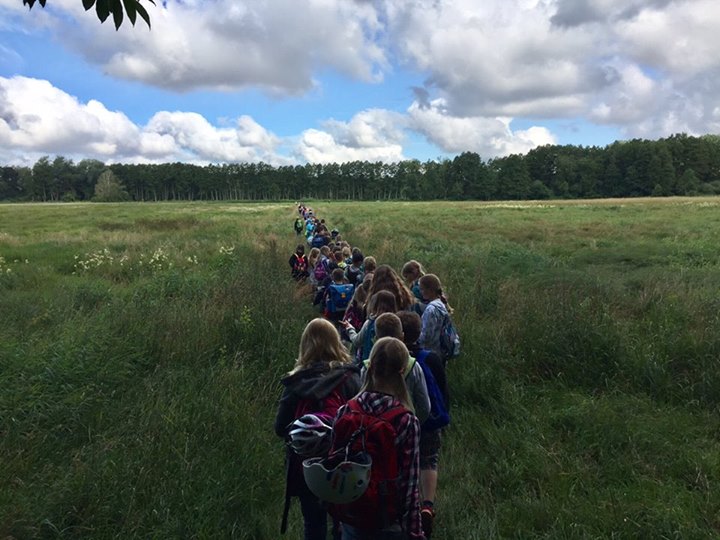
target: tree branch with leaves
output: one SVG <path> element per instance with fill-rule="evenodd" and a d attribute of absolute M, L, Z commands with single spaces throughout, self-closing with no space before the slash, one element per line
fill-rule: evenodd
<path fill-rule="evenodd" d="M 145 21 L 149 28 L 151 27 L 149 15 L 147 11 L 140 0 L 82 0 L 83 7 L 87 12 L 94 7 L 99 20 L 103 23 L 112 13 L 114 24 L 117 31 L 121 25 L 126 15 L 134 27 L 138 15 Z M 44 9 L 47 0 L 23 0 L 23 4 L 28 6 L 31 10 L 37 1 Z M 155 0 L 145 0 L 154 5 L 155 5 Z"/>

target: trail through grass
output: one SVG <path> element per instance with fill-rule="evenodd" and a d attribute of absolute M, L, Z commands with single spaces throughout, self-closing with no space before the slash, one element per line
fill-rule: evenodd
<path fill-rule="evenodd" d="M 525 203 L 313 203 L 319 214 L 362 250 L 397 268 L 412 257 L 443 279 L 463 341 L 463 355 L 449 367 L 454 416 L 442 450 L 436 539 L 513 538 L 714 538 L 720 535 L 720 419 L 720 219 L 718 198 Z M 282 442 L 271 432 L 281 377 L 292 366 L 302 328 L 316 313 L 289 278 L 287 260 L 295 245 L 293 203 L 0 205 L 0 538 L 278 538 L 283 496 Z M 301 537 L 301 517 L 295 504 L 288 539 Z"/>

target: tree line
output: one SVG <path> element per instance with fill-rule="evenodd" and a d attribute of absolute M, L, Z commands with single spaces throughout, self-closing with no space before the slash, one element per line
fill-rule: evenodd
<path fill-rule="evenodd" d="M 699 137 L 678 134 L 655 141 L 637 139 L 614 143 L 605 147 L 561 145 L 548 145 L 536 148 L 523 155 L 517 154 L 485 161 L 475 152 L 465 152 L 451 159 L 425 161 L 409 160 L 393 163 L 358 161 L 343 163 L 291 165 L 275 167 L 265 163 L 241 163 L 198 165 L 182 163 L 150 164 L 105 164 L 101 161 L 84 159 L 76 163 L 63 157 L 42 157 L 31 167 L 4 166 L 0 170 L 0 201 L 63 201 L 108 200 L 158 201 L 179 200 L 277 200 L 281 199 L 412 200 L 525 200 L 530 199 L 624 197 L 720 194 L 720 135 L 707 135 Z"/>

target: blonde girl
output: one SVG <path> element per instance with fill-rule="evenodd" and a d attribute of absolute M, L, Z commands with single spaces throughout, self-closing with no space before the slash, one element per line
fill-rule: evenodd
<path fill-rule="evenodd" d="M 314 246 L 310 251 L 308 255 L 309 282 L 314 286 L 317 286 L 317 281 L 314 276 L 314 272 L 313 271 L 318 260 L 320 255 L 320 249 Z"/>
<path fill-rule="evenodd" d="M 338 436 L 334 442 L 334 448 L 341 448 L 348 443 L 343 434 L 352 437 L 355 421 L 353 411 L 360 411 L 362 415 L 374 417 L 388 417 L 397 435 L 393 443 L 386 448 L 373 448 L 373 459 L 385 459 L 389 454 L 396 453 L 398 471 L 397 490 L 399 504 L 395 509 L 395 515 L 387 516 L 391 522 L 384 530 L 369 521 L 361 525 L 342 524 L 342 540 L 376 540 L 380 538 L 403 538 L 417 540 L 424 538 L 421 527 L 419 492 L 419 443 L 420 429 L 417 417 L 413 414 L 411 401 L 405 384 L 404 373 L 409 353 L 402 341 L 392 337 L 384 337 L 377 340 L 372 350 L 366 381 L 357 397 L 340 409 L 336 423 Z M 399 408 L 399 414 L 387 415 Z"/>
<path fill-rule="evenodd" d="M 426 274 L 426 273 L 422 265 L 417 260 L 410 260 L 404 264 L 401 270 L 401 274 L 407 285 L 409 287 L 413 294 L 419 302 L 423 302 L 422 296 L 419 289 L 419 279 Z"/>
<path fill-rule="evenodd" d="M 301 416 L 311 413 L 329 422 L 334 418 L 340 405 L 356 395 L 360 387 L 359 369 L 351 363 L 349 354 L 341 342 L 338 332 L 330 321 L 318 317 L 307 324 L 301 336 L 297 359 L 288 374 L 280 380 L 283 390 L 279 403 L 274 426 L 276 434 L 287 440 L 290 425 Z M 304 540 L 325 540 L 327 533 L 327 512 L 322 503 L 308 489 L 302 473 L 302 458 L 288 448 L 286 461 L 287 469 L 285 510 L 282 524 L 286 524 L 291 497 L 299 497 L 304 521 Z"/>

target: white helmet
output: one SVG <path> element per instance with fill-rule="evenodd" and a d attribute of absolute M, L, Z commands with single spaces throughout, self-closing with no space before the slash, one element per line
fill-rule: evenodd
<path fill-rule="evenodd" d="M 305 481 L 310 491 L 321 500 L 337 504 L 345 504 L 355 501 L 363 495 L 369 485 L 372 462 L 371 455 L 361 452 L 349 457 L 346 453 L 325 458 L 314 458 L 303 460 L 303 472 Z"/>
<path fill-rule="evenodd" d="M 330 446 L 332 429 L 329 425 L 324 422 L 317 416 L 313 414 L 306 414 L 293 422 L 289 427 L 290 446 L 299 456 L 304 457 L 320 456 L 326 453 Z"/>

